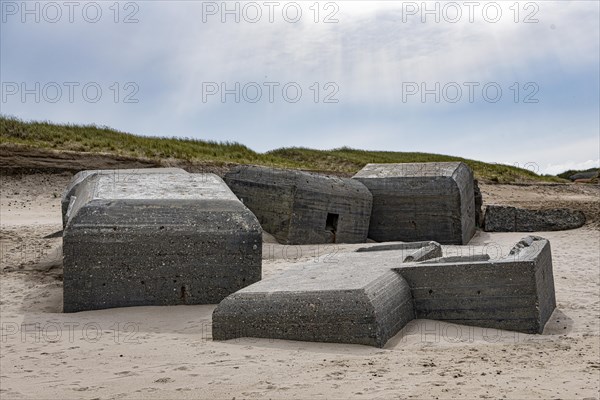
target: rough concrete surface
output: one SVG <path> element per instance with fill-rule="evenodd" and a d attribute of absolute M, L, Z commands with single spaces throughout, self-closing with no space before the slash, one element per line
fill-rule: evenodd
<path fill-rule="evenodd" d="M 527 237 L 520 241 L 507 257 L 494 261 L 479 256 L 475 262 L 468 257 L 453 257 L 430 260 L 420 263 L 403 263 L 404 250 L 394 250 L 348 253 L 331 263 L 306 262 L 293 269 L 245 288 L 223 300 L 213 312 L 213 339 L 218 340 L 246 337 L 364 344 L 381 347 L 409 321 L 414 318 L 440 319 L 448 322 L 540 334 L 556 305 L 550 247 L 548 240 L 536 237 Z"/>
<path fill-rule="evenodd" d="M 372 196 L 365 186 L 355 180 L 298 171 L 255 166 L 238 166 L 225 175 L 224 180 L 232 190 L 257 217 L 263 229 L 273 235 L 281 244 L 358 243 L 364 243 L 367 238 L 372 202 Z"/>
<path fill-rule="evenodd" d="M 552 231 L 574 229 L 578 228 L 584 225 L 586 221 L 585 215 L 582 211 L 563 208 L 539 210 L 532 210 L 512 207 L 508 206 L 488 205 L 486 208 L 484 230 L 490 232 L 531 232 Z"/>
<path fill-rule="evenodd" d="M 541 333 L 556 305 L 554 289 L 550 243 L 542 238 L 529 236 L 520 241 L 506 257 L 491 261 L 460 261 L 437 262 L 433 260 L 411 265 L 407 264 L 396 269 L 409 283 L 414 301 L 416 318 L 432 319 L 461 324 L 531 333 Z"/>
<path fill-rule="evenodd" d="M 354 253 L 333 263 L 311 262 L 300 264 L 294 269 L 252 285 L 233 294 L 220 303 L 213 313 L 212 334 L 214 340 L 224 340 L 240 337 L 256 337 L 295 340 L 361 344 L 381 347 L 410 320 L 414 317 L 410 289 L 402 277 L 390 269 L 397 262 L 402 262 L 396 257 L 388 257 L 388 252 L 377 253 Z M 369 260 L 384 261 L 370 263 Z"/>
<path fill-rule="evenodd" d="M 117 169 L 95 170 L 86 170 L 76 173 L 63 193 L 61 201 L 61 207 L 63 222 L 63 229 L 67 221 L 67 213 L 71 198 L 75 193 L 80 184 L 88 177 L 97 174 L 111 176 L 115 182 L 129 180 L 131 176 L 134 176 L 138 174 L 161 174 L 186 173 L 185 170 L 178 168 L 141 168 L 137 169 Z"/>
<path fill-rule="evenodd" d="M 368 237 L 377 241 L 408 241 L 433 240 L 443 244 L 467 244 L 475 232 L 475 207 L 473 174 L 468 166 L 460 162 L 443 162 L 439 163 L 368 164 L 352 178 L 364 183 L 373 195 L 373 204 Z"/>
<path fill-rule="evenodd" d="M 64 274 L 64 311 L 68 312 L 126 306 L 217 303 L 230 294 L 261 279 L 262 230 L 253 214 L 241 203 L 220 178 L 212 174 L 184 174 L 175 172 L 162 174 L 143 174 L 129 175 L 127 180 L 115 180 L 111 175 L 95 174 L 84 179 L 76 190 L 63 236 Z"/>

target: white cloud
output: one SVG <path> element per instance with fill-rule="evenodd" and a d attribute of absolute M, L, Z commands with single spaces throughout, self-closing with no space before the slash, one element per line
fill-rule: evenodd
<path fill-rule="evenodd" d="M 501 2 L 505 18 L 495 25 L 484 21 L 479 13 L 474 24 L 463 18 L 461 22 L 420 23 L 420 15 L 411 16 L 403 23 L 402 4 L 423 2 L 380 2 L 340 1 L 337 24 L 313 23 L 310 8 L 315 2 L 301 2 L 305 18 L 295 25 L 278 18 L 276 23 L 221 23 L 218 15 L 202 23 L 202 2 L 140 2 L 139 24 L 72 25 L 34 24 L 7 24 L 2 31 L 2 71 L 4 80 L 70 80 L 137 81 L 140 85 L 140 104 L 30 103 L 2 103 L 3 112 L 25 118 L 70 122 L 93 122 L 140 134 L 183 135 L 216 140 L 238 140 L 260 151 L 293 144 L 322 148 L 345 146 L 402 151 L 430 151 L 490 161 L 511 160 L 522 163 L 535 162 L 542 172 L 571 160 L 575 163 L 598 158 L 598 110 L 590 111 L 598 102 L 590 71 L 598 73 L 599 25 L 597 18 L 599 2 L 539 1 L 538 24 L 513 23 L 511 9 L 515 2 Z M 533 105 L 479 107 L 475 104 L 402 104 L 402 82 L 484 82 L 501 80 L 546 82 L 540 93 L 552 101 Z M 238 104 L 202 101 L 202 82 L 294 81 L 301 82 L 308 100 L 295 104 Z M 309 87 L 314 81 L 338 83 L 340 105 L 311 103 Z M 581 71 L 580 78 L 591 83 L 575 94 L 568 86 Z M 553 89 L 562 99 L 551 98 Z M 505 86 L 506 99 L 512 94 Z M 42 66 L 36 58 L 47 60 Z"/>
<path fill-rule="evenodd" d="M 516 78 L 534 80 L 539 72 L 531 66 L 546 59 L 568 70 L 597 62 L 598 44 L 598 24 L 588 4 L 556 2 L 539 3 L 538 24 L 513 23 L 512 2 L 501 2 L 504 16 L 497 24 L 487 23 L 477 11 L 474 23 L 469 22 L 466 15 L 457 23 L 436 22 L 421 23 L 420 14 L 404 18 L 402 4 L 412 2 L 385 2 L 367 3 L 367 13 L 357 13 L 364 2 L 339 2 L 338 24 L 313 23 L 313 13 L 308 8 L 312 3 L 303 3 L 304 17 L 298 24 L 285 23 L 279 16 L 274 23 L 221 23 L 217 16 L 211 16 L 206 24 L 201 23 L 202 8 L 191 3 L 186 14 L 169 8 L 160 15 L 162 20 L 177 20 L 177 24 L 167 23 L 163 29 L 153 26 L 154 33 L 144 30 L 138 33 L 167 46 L 161 62 L 165 65 L 165 78 L 173 80 L 173 94 L 170 106 L 184 114 L 193 112 L 203 105 L 199 95 L 204 81 L 292 80 L 297 81 L 335 81 L 344 89 L 344 101 L 358 103 L 386 104 L 399 101 L 403 82 L 484 82 Z M 154 11 L 150 3 L 146 2 L 149 15 Z M 520 19 L 527 13 L 521 10 Z"/>

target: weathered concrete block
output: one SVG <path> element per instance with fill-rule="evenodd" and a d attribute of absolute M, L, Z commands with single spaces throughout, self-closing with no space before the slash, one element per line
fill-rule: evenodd
<path fill-rule="evenodd" d="M 67 213 L 71 198 L 75 193 L 77 189 L 84 179 L 90 176 L 97 174 L 111 176 L 114 181 L 116 182 L 129 180 L 131 176 L 134 176 L 140 174 L 161 174 L 184 173 L 188 173 L 184 170 L 179 168 L 143 168 L 141 169 L 124 169 L 102 170 L 87 170 L 81 171 L 74 175 L 69 184 L 63 193 L 61 201 L 62 218 L 63 222 L 63 229 L 65 226 L 68 218 Z"/>
<path fill-rule="evenodd" d="M 381 347 L 409 321 L 414 317 L 410 289 L 402 277 L 392 271 L 386 253 L 359 254 L 352 253 L 332 263 L 321 262 L 317 264 L 310 262 L 299 265 L 294 269 L 245 288 L 223 300 L 213 312 L 212 333 L 214 340 L 225 340 L 240 337 L 254 337 L 278 339 L 361 344 Z M 387 261 L 382 265 L 373 265 L 367 261 L 372 257 Z"/>
<path fill-rule="evenodd" d="M 505 258 L 492 261 L 460 261 L 437 262 L 433 260 L 415 264 L 406 264 L 394 269 L 410 284 L 415 310 L 416 318 L 436 319 L 454 323 L 530 333 L 541 333 L 546 323 L 556 306 L 550 244 L 547 240 L 537 237 L 527 237 L 520 241 Z"/>
<path fill-rule="evenodd" d="M 484 230 L 490 232 L 528 232 L 551 231 L 574 229 L 578 228 L 584 225 L 586 221 L 585 215 L 582 211 L 563 208 L 558 209 L 538 210 L 531 210 L 512 207 L 508 206 L 488 205 L 486 208 Z"/>
<path fill-rule="evenodd" d="M 224 180 L 232 190 L 257 217 L 263 228 L 274 236 L 282 244 L 356 243 L 366 242 L 372 203 L 372 195 L 365 186 L 356 180 L 321 175 L 299 171 L 276 169 L 254 166 L 238 166 L 226 174 Z"/>
<path fill-rule="evenodd" d="M 84 179 L 77 189 L 63 236 L 64 268 L 64 311 L 68 312 L 126 306 L 217 303 L 230 294 L 261 279 L 262 230 L 255 217 L 237 198 L 218 176 L 211 174 L 176 174 L 142 174 L 130 175 L 127 180 L 116 180 L 106 174 L 95 174 Z"/>
<path fill-rule="evenodd" d="M 369 232 L 369 237 L 377 241 L 407 241 L 434 240 L 443 244 L 466 244 L 475 233 L 475 212 L 473 174 L 468 166 L 459 162 L 443 162 L 437 163 L 394 164 L 368 164 L 353 177 L 367 186 L 373 195 L 373 204 Z"/>
<path fill-rule="evenodd" d="M 427 318 L 462 324 L 540 334 L 556 306 L 550 245 L 547 240 L 536 237 L 527 237 L 520 241 L 506 257 L 492 262 L 487 255 L 478 256 L 437 258 L 422 262 L 402 263 L 409 249 L 401 248 L 349 253 L 319 263 L 307 262 L 273 277 L 247 287 L 223 300 L 213 312 L 213 340 L 222 340 L 246 337 L 364 344 L 381 347 L 412 318 Z M 433 246 L 425 241 L 425 248 Z"/>

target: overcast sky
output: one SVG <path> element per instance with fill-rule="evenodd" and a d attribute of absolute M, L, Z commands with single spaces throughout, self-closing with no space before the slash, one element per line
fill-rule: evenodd
<path fill-rule="evenodd" d="M 345 146 L 376 150 L 431 152 L 523 166 L 544 173 L 597 166 L 600 158 L 600 61 L 599 1 L 479 2 L 426 2 L 380 2 L 232 2 L 168 1 L 102 2 L 2 2 L 1 49 L 2 113 L 29 120 L 105 125 L 140 135 L 173 136 L 243 143 L 258 152 L 291 145 L 327 149 Z"/>

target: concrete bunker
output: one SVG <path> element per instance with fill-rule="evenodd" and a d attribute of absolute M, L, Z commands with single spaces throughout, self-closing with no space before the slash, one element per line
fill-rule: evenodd
<path fill-rule="evenodd" d="M 433 240 L 443 244 L 467 244 L 475 232 L 475 216 L 474 181 L 472 172 L 468 166 L 461 162 L 442 162 L 436 163 L 368 164 L 352 178 L 364 184 L 373 194 L 373 204 L 368 237 L 379 242 L 394 241 L 414 241 Z"/>
<path fill-rule="evenodd" d="M 422 252 L 422 248 L 435 246 L 435 242 L 423 242 L 419 248 L 409 244 L 346 254 L 337 258 L 335 263 L 311 262 L 300 264 L 293 269 L 244 288 L 223 300 L 213 312 L 212 334 L 215 341 L 244 337 L 362 344 L 381 347 L 413 318 L 431 318 L 448 322 L 529 333 L 541 333 L 556 306 L 550 244 L 545 238 L 526 237 L 517 244 L 506 257 L 492 261 L 485 255 L 474 257 L 438 257 L 440 252 Z M 415 259 L 418 254 L 423 255 L 422 262 L 402 263 L 406 259 Z"/>
<path fill-rule="evenodd" d="M 224 176 L 225 181 L 231 189 L 257 217 L 264 230 L 272 234 L 282 244 L 358 243 L 364 243 L 367 238 L 372 201 L 372 195 L 365 186 L 356 180 L 322 175 L 292 170 L 277 169 L 255 166 L 237 166 Z"/>
<path fill-rule="evenodd" d="M 63 235 L 64 293 L 63 307 L 65 312 L 72 312 L 117 307 L 151 305 L 216 304 L 230 294 L 261 279 L 262 230 L 255 217 L 237 198 L 218 176 L 211 174 L 184 174 L 176 171 L 172 173 L 133 174 L 126 180 L 115 181 L 109 174 L 90 174 L 78 184 Z"/>

